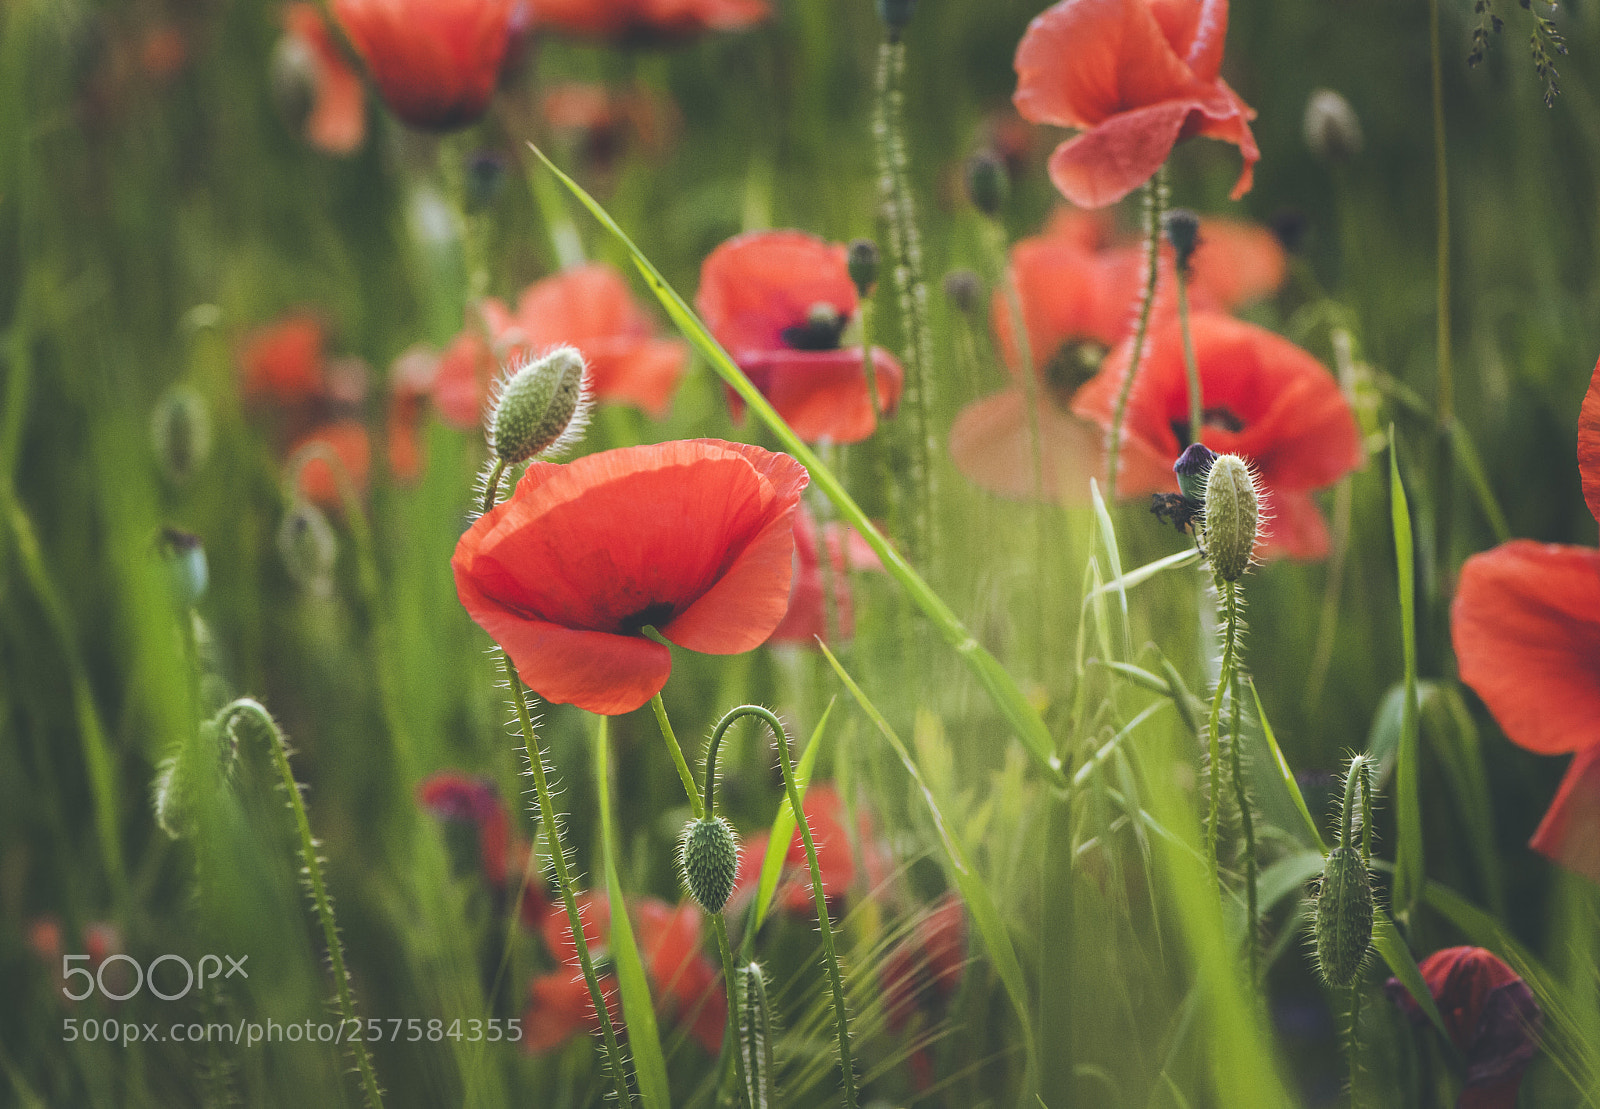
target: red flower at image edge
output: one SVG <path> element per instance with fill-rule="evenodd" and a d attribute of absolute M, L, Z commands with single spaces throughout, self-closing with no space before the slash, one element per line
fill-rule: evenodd
<path fill-rule="evenodd" d="M 1458 1109 L 1515 1109 L 1523 1075 L 1535 1053 L 1543 1015 L 1529 986 L 1506 963 L 1484 948 L 1463 946 L 1441 950 L 1421 961 L 1419 968 L 1454 1044 L 1466 1064 L 1465 1085 L 1456 1104 Z M 1389 997 L 1417 1024 L 1425 1023 L 1427 1019 L 1399 981 L 1391 977 L 1385 987 Z"/>
<path fill-rule="evenodd" d="M 533 462 L 508 499 L 477 520 L 458 543 L 452 562 L 459 597 L 475 621 L 505 649 L 526 685 L 547 700 L 613 715 L 638 709 L 663 687 L 672 667 L 669 649 L 641 634 L 648 624 L 673 643 L 702 653 L 733 654 L 756 648 L 777 628 L 787 607 L 794 546 L 791 522 L 809 476 L 798 461 L 751 446 L 712 440 L 692 440 L 606 451 L 563 465 Z"/>
<path fill-rule="evenodd" d="M 333 0 L 334 13 L 376 82 L 386 104 L 404 122 L 419 129 L 445 131 L 468 125 L 482 116 L 495 90 L 521 0 Z"/>
<path fill-rule="evenodd" d="M 1600 550 L 1515 539 L 1469 559 L 1463 565 L 1452 611 L 1452 636 L 1462 681 L 1478 694 L 1512 742 L 1542 755 L 1575 754 L 1557 793 L 1530 843 L 1535 849 L 1570 870 L 1600 883 Z M 1577 453 L 1585 497 L 1591 512 L 1600 520 L 1600 368 L 1598 364 L 1580 412 Z"/>
<path fill-rule="evenodd" d="M 807 441 L 857 442 L 871 436 L 877 424 L 860 348 L 841 348 L 840 341 L 857 308 L 857 294 L 846 267 L 846 249 L 797 230 L 748 233 L 723 243 L 703 262 L 696 303 L 710 331 L 799 437 Z M 873 347 L 872 358 L 880 410 L 889 414 L 897 407 L 903 380 L 902 367 L 887 351 Z M 730 388 L 727 399 L 736 419 L 742 417 L 744 404 Z"/>
<path fill-rule="evenodd" d="M 1200 379 L 1204 417 L 1202 441 L 1216 453 L 1237 453 L 1255 467 L 1265 488 L 1263 554 L 1314 560 L 1327 555 L 1329 531 L 1310 492 L 1331 484 L 1362 463 L 1359 425 L 1333 376 L 1312 355 L 1282 337 L 1251 324 L 1220 315 L 1196 313 L 1190 324 Z M 1170 468 L 1188 441 L 1188 389 L 1179 323 L 1174 317 L 1150 331 L 1146 358 L 1128 398 L 1123 447 L 1130 464 L 1118 488 L 1123 495 L 1178 489 Z M 1099 373 L 1073 396 L 1072 411 L 1109 429 L 1116 396 L 1131 358 L 1131 338 L 1111 353 Z M 1146 480 L 1153 472 L 1139 461 L 1139 454 L 1162 463 L 1160 480 Z"/>
<path fill-rule="evenodd" d="M 847 640 L 853 637 L 854 613 L 849 577 L 850 571 L 883 570 L 878 556 L 856 531 L 839 522 L 831 522 L 821 532 L 809 513 L 802 508 L 795 520 L 795 569 L 787 612 L 768 642 L 814 647 L 819 638 L 832 644 L 835 638 L 829 635 L 829 606 L 838 640 Z M 821 550 L 826 547 L 829 572 L 825 574 Z"/>
<path fill-rule="evenodd" d="M 1255 114 L 1219 76 L 1228 16 L 1228 0 L 1065 0 L 1033 19 L 1016 53 L 1017 88 L 1013 101 L 1019 113 L 1030 121 L 1080 129 L 1082 133 L 1057 147 L 1048 164 L 1052 181 L 1069 200 L 1083 208 L 1099 208 L 1116 202 L 1149 179 L 1161 167 L 1178 141 L 1197 135 L 1234 143 L 1241 152 L 1244 166 L 1231 194 L 1235 200 L 1249 190 L 1259 151 L 1247 123 Z"/>
<path fill-rule="evenodd" d="M 577 36 L 634 42 L 683 39 L 709 31 L 731 31 L 744 29 L 767 18 L 769 10 L 766 0 L 538 0 L 535 7 L 536 25 Z"/>
<path fill-rule="evenodd" d="M 359 148 L 365 136 L 365 113 L 364 92 L 358 75 L 346 61 L 321 11 L 313 3 L 292 3 L 283 11 L 287 34 L 303 47 L 311 61 L 314 86 L 312 107 L 304 122 L 304 136 L 311 144 L 330 154 L 345 155 Z"/>

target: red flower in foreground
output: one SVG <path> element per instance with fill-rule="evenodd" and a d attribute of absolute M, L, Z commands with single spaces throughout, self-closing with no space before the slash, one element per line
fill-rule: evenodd
<path fill-rule="evenodd" d="M 494 93 L 520 0 L 334 0 L 334 13 L 370 71 L 387 105 L 405 124 L 422 129 L 444 131 L 466 126 L 481 117 Z"/>
<path fill-rule="evenodd" d="M 1066 197 L 1083 208 L 1097 208 L 1114 203 L 1148 180 L 1163 165 L 1177 141 L 1197 135 L 1234 143 L 1243 157 L 1243 169 L 1231 195 L 1237 199 L 1249 190 L 1259 152 L 1247 122 L 1256 115 L 1219 76 L 1228 14 L 1228 0 L 1062 0 L 1032 21 L 1014 59 L 1019 81 L 1013 101 L 1020 114 L 1031 121 L 1081 129 L 1081 134 L 1057 147 L 1048 164 L 1052 180 Z"/>
<path fill-rule="evenodd" d="M 1469 558 L 1463 566 L 1452 612 L 1452 636 L 1462 681 L 1478 693 L 1510 740 L 1526 749 L 1548 755 L 1575 753 L 1560 787 L 1530 845 L 1572 871 L 1600 883 L 1600 550 L 1515 540 Z M 1597 365 L 1579 415 L 1578 458 L 1585 497 L 1591 512 L 1600 518 L 1600 369 Z"/>
<path fill-rule="evenodd" d="M 633 42 L 647 42 L 688 38 L 709 31 L 731 31 L 744 29 L 767 18 L 769 10 L 766 0 L 539 0 L 535 8 L 537 25 L 578 36 Z"/>
<path fill-rule="evenodd" d="M 526 684 L 547 700 L 610 715 L 636 710 L 663 687 L 672 666 L 668 648 L 641 634 L 646 625 L 680 646 L 713 655 L 744 652 L 761 644 L 783 618 L 792 574 L 792 520 L 809 475 L 794 459 L 743 444 L 696 440 L 611 450 L 564 464 L 532 462 L 509 499 L 480 518 L 459 541 L 452 561 L 459 598 L 477 623 L 504 647 Z"/>
<path fill-rule="evenodd" d="M 786 615 L 770 637 L 772 643 L 791 643 L 812 648 L 818 638 L 830 643 L 834 641 L 828 634 L 830 605 L 833 611 L 834 629 L 839 639 L 848 640 L 853 636 L 854 615 L 849 576 L 850 571 L 881 570 L 882 565 L 876 554 L 857 532 L 842 523 L 832 522 L 820 533 L 810 514 L 802 509 L 795 521 L 795 571 Z M 828 574 L 823 573 L 822 547 L 827 549 Z"/>
<path fill-rule="evenodd" d="M 1537 1039 L 1543 1016 L 1530 988 L 1506 963 L 1484 948 L 1461 946 L 1438 951 L 1418 964 L 1451 1038 L 1466 1063 L 1466 1084 L 1457 1102 L 1457 1109 L 1515 1109 L 1520 1082 L 1537 1049 Z M 1397 979 L 1389 979 L 1385 992 L 1416 1024 L 1426 1023 L 1426 1017 Z"/>
<path fill-rule="evenodd" d="M 1239 454 L 1256 468 L 1266 490 L 1266 533 L 1260 552 L 1311 560 L 1326 555 L 1330 537 L 1310 491 L 1329 485 L 1362 463 L 1359 427 L 1333 376 L 1311 355 L 1282 337 L 1251 324 L 1214 314 L 1196 314 L 1190 322 L 1204 405 L 1203 442 L 1215 452 Z M 1129 397 L 1124 430 L 1124 452 L 1130 463 L 1119 488 L 1124 495 L 1178 489 L 1170 467 L 1188 443 L 1188 390 L 1180 329 L 1175 317 L 1151 329 L 1145 361 Z M 1117 394 L 1131 357 L 1131 340 L 1125 340 L 1107 359 L 1100 372 L 1074 395 L 1072 411 L 1109 428 Z M 1163 463 L 1160 480 L 1148 480 L 1151 470 L 1134 471 L 1140 455 Z"/>
<path fill-rule="evenodd" d="M 304 136 L 311 144 L 328 153 L 338 155 L 348 154 L 360 147 L 365 135 L 364 92 L 358 75 L 345 60 L 323 15 L 315 4 L 302 2 L 289 4 L 284 12 L 285 27 L 289 36 L 302 47 L 310 61 L 313 102 L 304 124 Z"/>
<path fill-rule="evenodd" d="M 697 305 L 713 335 L 801 438 L 810 441 L 857 442 L 871 435 L 877 424 L 860 348 L 841 348 L 841 338 L 857 309 L 857 294 L 846 269 L 846 249 L 797 230 L 750 233 L 724 242 L 703 262 Z M 886 351 L 874 347 L 872 354 L 880 410 L 891 413 L 898 403 L 903 379 L 901 365 Z M 743 403 L 729 389 L 728 400 L 736 418 L 742 417 Z"/>

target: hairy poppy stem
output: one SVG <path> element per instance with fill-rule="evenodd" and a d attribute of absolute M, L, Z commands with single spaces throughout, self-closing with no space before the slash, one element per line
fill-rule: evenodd
<path fill-rule="evenodd" d="M 808 821 L 805 817 L 785 729 L 777 715 L 761 705 L 741 705 L 730 710 L 717 724 L 712 735 L 712 745 L 716 745 L 731 724 L 743 716 L 756 716 L 766 722 L 773 732 L 788 799 L 804 844 L 832 995 L 843 1084 L 843 1103 L 847 1109 L 857 1109 L 856 1079 L 853 1065 L 843 980 L 835 950 L 833 934 L 815 846 Z"/>
<path fill-rule="evenodd" d="M 709 749 L 705 800 L 703 801 L 685 757 L 668 718 L 659 692 L 651 698 L 651 707 L 685 789 L 693 816 L 698 820 L 709 813 L 712 796 L 715 755 L 721 737 L 714 734 Z"/>
<path fill-rule="evenodd" d="M 1351 985 L 1349 992 L 1349 1026 L 1347 1030 L 1347 1043 L 1346 1047 L 1349 1065 L 1350 1109 L 1359 1109 L 1359 1083 L 1360 1067 L 1359 1044 L 1359 1026 L 1361 1003 L 1360 981 Z"/>
<path fill-rule="evenodd" d="M 1220 812 L 1220 778 L 1221 748 L 1220 741 L 1221 709 L 1224 693 L 1229 687 L 1235 666 L 1237 627 L 1235 616 L 1236 608 L 1233 602 L 1235 582 L 1222 582 L 1225 603 L 1224 654 L 1211 707 L 1209 723 L 1209 751 L 1208 782 L 1210 801 L 1206 838 L 1207 854 L 1214 881 L 1220 882 L 1217 841 Z"/>
<path fill-rule="evenodd" d="M 743 1103 L 748 1099 L 750 1087 L 747 1078 L 744 1058 L 739 1046 L 740 1029 L 739 1024 L 740 997 L 739 976 L 736 972 L 726 927 L 725 914 L 719 911 L 710 915 L 722 963 L 725 987 L 728 999 L 728 1022 L 725 1029 L 725 1042 L 733 1051 L 739 1093 L 735 1104 Z M 710 798 L 709 773 L 707 794 Z M 758 1105 L 750 1109 L 762 1109 Z"/>
<path fill-rule="evenodd" d="M 1144 357 L 1152 311 L 1158 283 L 1162 219 L 1168 199 L 1166 168 L 1164 164 L 1144 186 L 1144 200 L 1146 268 L 1145 281 L 1130 359 L 1116 399 L 1107 447 L 1107 501 L 1113 503 L 1117 500 L 1119 460 L 1128 401 Z"/>
<path fill-rule="evenodd" d="M 1246 876 L 1246 904 L 1245 939 L 1248 954 L 1249 980 L 1253 989 L 1258 985 L 1259 957 L 1257 940 L 1259 911 L 1258 900 L 1258 868 L 1254 831 L 1247 783 L 1240 750 L 1242 745 L 1240 686 L 1240 670 L 1236 659 L 1231 678 L 1230 760 L 1235 799 L 1239 809 L 1244 845 Z M 1230 610 L 1234 607 L 1234 583 L 1228 583 Z M 1229 624 L 1236 622 L 1236 616 L 1230 611 Z"/>
<path fill-rule="evenodd" d="M 268 746 L 296 826 L 308 895 L 321 928 L 335 985 L 339 1013 L 346 1027 L 357 1026 L 358 1020 L 332 902 L 327 890 L 322 861 L 317 852 L 317 842 L 313 836 L 301 791 L 289 762 L 290 749 L 287 738 L 267 709 L 255 699 L 241 698 L 225 706 L 215 719 L 234 742 L 238 742 L 236 726 L 241 719 L 250 718 L 269 740 Z M 363 1039 L 358 1036 L 349 1045 L 360 1075 L 367 1104 L 374 1109 L 381 1109 L 382 1097 L 371 1058 Z"/>

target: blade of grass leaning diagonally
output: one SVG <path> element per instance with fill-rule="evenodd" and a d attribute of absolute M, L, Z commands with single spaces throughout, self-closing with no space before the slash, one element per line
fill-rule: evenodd
<path fill-rule="evenodd" d="M 1056 784 L 1064 784 L 1064 776 L 1043 719 L 1002 665 L 977 640 L 956 615 L 888 541 L 813 450 L 798 437 L 707 330 L 696 314 L 598 202 L 562 171 L 536 146 L 532 151 L 629 253 L 631 260 L 673 322 L 713 368 L 781 442 L 785 450 L 806 466 L 813 480 L 834 505 L 843 519 L 861 534 L 890 574 L 967 665 L 1032 755 Z"/>
<path fill-rule="evenodd" d="M 968 861 L 965 852 L 947 826 L 944 816 L 905 744 L 825 644 L 819 644 L 824 655 L 853 698 L 889 743 L 912 779 L 925 803 L 944 851 L 950 876 L 960 893 L 1011 1003 L 1023 1033 L 1025 1057 L 1024 1100 L 1035 1091 L 1038 1072 L 1037 1051 L 1024 976 L 1009 934 L 990 891 Z"/>
<path fill-rule="evenodd" d="M 615 863 L 615 833 L 610 794 L 608 716 L 597 716 L 594 769 L 601 829 L 601 850 L 610 911 L 610 947 L 619 983 L 622 1005 L 640 1098 L 646 1109 L 670 1109 L 670 1094 L 663 1052 L 642 959 L 631 927 Z"/>
<path fill-rule="evenodd" d="M 747 934 L 751 936 L 760 929 L 768 914 L 796 826 L 795 818 L 786 795 L 781 801 L 772 825 L 766 853 L 762 862 L 754 909 L 753 925 Z M 821 746 L 821 742 L 836 700 L 830 698 L 796 767 L 797 790 L 803 805 L 809 783 Z"/>
<path fill-rule="evenodd" d="M 1391 509 L 1399 587 L 1405 674 L 1405 696 L 1395 782 L 1395 797 L 1398 838 L 1393 896 L 1398 911 L 1409 916 L 1421 892 L 1424 876 L 1422 829 L 1420 811 L 1416 622 L 1413 538 L 1407 498 L 1399 472 L 1393 425 L 1389 429 Z"/>

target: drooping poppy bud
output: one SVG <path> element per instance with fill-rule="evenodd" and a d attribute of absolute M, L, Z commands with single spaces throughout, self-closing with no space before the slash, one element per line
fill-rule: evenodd
<path fill-rule="evenodd" d="M 738 849 L 735 833 L 722 817 L 708 816 L 691 822 L 686 828 L 680 845 L 679 860 L 682 882 L 694 900 L 709 913 L 721 912 L 731 895 L 737 875 Z"/>
<path fill-rule="evenodd" d="M 1326 983 L 1343 989 L 1356 983 L 1371 943 L 1375 913 L 1368 854 L 1370 841 L 1371 765 L 1365 755 L 1352 758 L 1346 775 L 1344 801 L 1339 841 L 1326 860 L 1315 905 L 1314 930 L 1317 965 Z"/>
<path fill-rule="evenodd" d="M 1236 582 L 1248 568 L 1252 560 L 1259 522 L 1259 497 L 1253 473 L 1241 458 L 1230 454 L 1218 456 L 1211 465 L 1206 481 L 1204 516 L 1205 543 L 1212 567 L 1220 581 Z"/>
<path fill-rule="evenodd" d="M 560 346 L 519 368 L 504 385 L 490 419 L 489 439 L 498 458 L 509 466 L 553 450 L 581 432 L 584 420 L 585 396 L 584 383 L 585 365 L 581 354 L 572 346 Z"/>
<path fill-rule="evenodd" d="M 880 265 L 880 253 L 876 243 L 869 239 L 859 238 L 849 242 L 847 250 L 847 270 L 859 296 L 863 299 L 867 298 L 876 283 Z"/>

